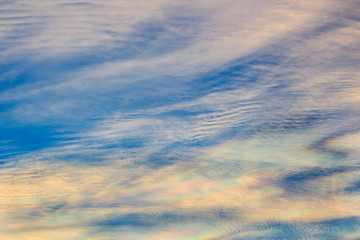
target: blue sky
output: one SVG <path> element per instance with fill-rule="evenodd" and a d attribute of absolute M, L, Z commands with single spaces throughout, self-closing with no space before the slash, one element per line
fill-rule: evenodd
<path fill-rule="evenodd" d="M 360 2 L 331 0 L 305 1 L 226 0 L 220 1 L 113 0 L 76 2 L 64 0 L 18 0 L 0 2 L 0 205 L 1 239 L 162 239 L 166 240 L 185 239 L 356 239 L 360 238 L 359 223 L 360 91 L 359 72 Z"/>

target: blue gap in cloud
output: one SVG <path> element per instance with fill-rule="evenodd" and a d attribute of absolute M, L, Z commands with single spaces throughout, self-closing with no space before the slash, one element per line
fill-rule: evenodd
<path fill-rule="evenodd" d="M 71 70 L 76 69 L 76 65 L 69 65 L 73 63 L 66 63 L 66 59 L 48 59 L 39 61 L 32 61 L 31 56 L 18 59 L 12 60 L 8 62 L 4 62 L 0 63 L 3 66 L 0 70 L 0 90 L 5 91 L 19 86 L 26 87 L 27 84 L 31 84 L 38 83 L 40 87 L 40 85 L 48 85 L 53 84 L 62 80 L 61 76 Z"/>
<path fill-rule="evenodd" d="M 358 171 L 360 167 L 358 166 L 339 166 L 337 167 L 327 168 L 323 168 L 317 167 L 305 169 L 301 171 L 294 172 L 287 175 L 280 180 L 280 184 L 286 191 L 288 193 L 303 194 L 306 190 L 306 185 L 308 181 L 315 180 L 320 178 L 334 175 L 352 171 Z"/>
<path fill-rule="evenodd" d="M 195 210 L 191 213 L 171 212 L 166 212 L 146 213 L 142 212 L 138 213 L 131 213 L 123 215 L 116 216 L 115 214 L 105 219 L 94 221 L 91 225 L 95 227 L 106 228 L 115 228 L 124 226 L 141 227 L 152 227 L 171 224 L 175 224 L 198 221 L 203 221 L 205 222 L 221 220 L 233 220 L 235 219 L 233 211 L 208 209 L 207 211 L 199 211 Z"/>
<path fill-rule="evenodd" d="M 360 192 L 360 181 L 355 181 L 357 182 L 354 182 L 347 187 L 345 189 L 346 192 L 349 193 L 356 193 Z"/>
<path fill-rule="evenodd" d="M 225 235 L 226 239 L 237 240 L 246 240 L 251 239 L 266 240 L 264 239 L 282 240 L 295 239 L 293 240 L 308 239 L 319 239 L 334 240 L 343 239 L 345 234 L 349 234 L 356 233 L 360 225 L 359 218 L 351 215 L 350 217 L 338 218 L 315 222 L 306 221 L 300 222 L 267 222 L 244 226 L 239 229 Z"/>
<path fill-rule="evenodd" d="M 44 126 L 32 125 L 12 126 L 2 125 L 0 131 L 0 141 L 7 142 L 15 149 L 9 149 L 1 152 L 7 154 L 6 157 L 14 156 L 20 153 L 24 153 L 41 149 L 54 146 L 59 142 L 65 139 L 60 137 L 59 128 L 56 126 Z"/>
<path fill-rule="evenodd" d="M 128 148 L 126 149 L 139 148 L 144 147 L 147 140 L 144 138 L 124 138 L 122 139 L 114 139 L 114 143 L 107 145 L 106 145 L 105 149 L 118 148 Z"/>
<path fill-rule="evenodd" d="M 235 89 L 240 88 L 245 88 L 253 86 L 261 80 L 263 76 L 267 74 L 269 70 L 261 70 L 256 68 L 257 66 L 268 67 L 270 68 L 277 65 L 282 61 L 281 57 L 268 54 L 261 55 L 255 54 L 239 59 L 237 59 L 220 68 L 209 72 L 189 83 L 189 88 L 194 89 L 198 92 L 203 93 L 216 92 Z"/>

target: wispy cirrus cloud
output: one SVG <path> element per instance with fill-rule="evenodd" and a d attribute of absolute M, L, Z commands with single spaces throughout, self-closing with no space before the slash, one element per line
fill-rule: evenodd
<path fill-rule="evenodd" d="M 0 4 L 0 50 L 1 122 L 0 147 L 1 153 L 0 186 L 0 219 L 4 223 L 0 228 L 3 239 L 262 239 L 309 239 L 358 239 L 359 211 L 359 117 L 358 51 L 359 23 L 357 2 L 323 1 L 310 2 L 298 1 L 180 1 L 153 1 L 96 1 L 80 2 L 58 1 L 6 1 Z"/>
<path fill-rule="evenodd" d="M 103 100 L 103 94 L 116 94 L 116 90 L 132 99 L 137 95 L 129 93 L 129 89 L 143 93 L 141 86 L 147 89 L 162 88 L 165 93 L 173 90 L 173 83 L 181 85 L 183 81 L 187 82 L 195 76 L 206 73 L 220 67 L 229 62 L 251 54 L 264 47 L 285 37 L 304 23 L 316 18 L 312 11 L 321 8 L 321 4 L 312 5 L 302 4 L 288 6 L 283 4 L 267 5 L 257 5 L 246 1 L 238 3 L 229 1 L 220 8 L 216 5 L 206 4 L 194 4 L 187 8 L 181 4 L 151 4 L 150 9 L 143 8 L 148 15 L 139 13 L 140 20 L 125 5 L 109 4 L 108 8 L 124 7 L 127 13 L 134 17 L 127 21 L 109 19 L 105 17 L 105 21 L 120 22 L 119 29 L 123 24 L 129 29 L 129 33 L 121 33 L 122 41 L 117 36 L 110 39 L 118 47 L 123 46 L 117 49 L 101 50 L 97 47 L 93 55 L 89 55 L 88 47 L 84 49 L 86 59 L 82 58 L 82 53 L 64 59 L 63 62 L 69 61 L 73 68 L 79 65 L 78 73 L 72 71 L 67 73 L 62 70 L 70 67 L 63 63 L 61 69 L 42 62 L 40 68 L 49 69 L 55 77 L 44 75 L 39 77 L 53 80 L 41 81 L 33 85 L 20 86 L 3 94 L 3 100 L 20 99 L 27 99 L 28 107 L 15 110 L 15 116 L 21 112 L 33 112 L 38 105 L 42 108 L 48 108 L 35 100 L 51 95 L 54 99 L 51 105 L 62 113 L 67 115 L 72 111 L 70 105 L 86 106 L 82 100 L 94 96 Z M 58 27 L 50 21 L 46 23 L 50 32 L 44 31 L 44 35 L 53 41 L 48 42 L 50 49 L 63 48 L 56 45 L 54 34 L 50 31 L 65 31 L 62 35 L 69 38 L 69 45 L 77 42 L 78 34 L 67 33 L 63 21 L 59 21 L 62 25 Z M 173 40 L 181 38 L 180 32 L 185 32 L 184 37 L 189 38 L 188 43 L 184 45 Z M 69 15 L 61 16 L 61 20 L 66 17 L 66 21 L 77 22 L 76 14 L 72 15 L 70 10 Z M 77 64 L 76 62 L 92 63 L 92 59 L 99 59 L 100 63 L 88 67 Z M 90 26 L 83 28 L 94 30 L 94 42 L 102 35 Z M 152 14 L 152 9 L 157 7 L 162 9 L 162 14 Z M 241 14 L 233 9 L 246 8 Z M 42 113 L 55 114 L 50 109 Z M 109 59 L 100 59 L 99 56 L 109 56 Z M 90 23 L 96 20 L 89 15 Z M 100 79 L 107 84 L 97 84 Z M 50 8 L 50 6 L 38 4 L 44 8 Z M 68 42 L 60 39 L 60 45 Z M 162 53 L 161 49 L 173 49 Z M 127 51 L 130 56 L 123 58 Z M 176 80 L 168 81 L 168 76 Z M 59 99 L 67 99 L 68 104 Z M 180 90 L 173 94 L 182 94 Z M 80 7 L 89 8 L 88 4 Z M 115 16 L 124 17 L 123 13 Z M 47 44 L 42 44 L 44 50 Z M 16 44 L 14 49 L 20 49 Z M 72 46 L 77 50 L 82 48 Z M 61 76 L 56 76 L 60 70 Z M 72 96 L 82 96 L 80 99 Z M 101 11 L 97 8 L 93 7 L 97 11 Z M 106 47 L 112 46 L 106 43 Z M 61 53 L 67 52 L 61 49 Z M 58 65 L 55 61 L 52 65 Z M 177 13 L 172 15 L 168 13 Z"/>

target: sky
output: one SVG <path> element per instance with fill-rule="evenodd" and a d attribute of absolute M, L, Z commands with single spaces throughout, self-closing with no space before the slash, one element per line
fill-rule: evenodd
<path fill-rule="evenodd" d="M 312 1 L 292 0 L 185 0 L 181 1 L 161 0 L 92 0 L 80 2 L 67 0 L 0 0 L 0 235 L 2 240 L 119 240 L 181 240 L 335 239 L 357 240 L 360 236 L 360 0 L 321 0 Z"/>

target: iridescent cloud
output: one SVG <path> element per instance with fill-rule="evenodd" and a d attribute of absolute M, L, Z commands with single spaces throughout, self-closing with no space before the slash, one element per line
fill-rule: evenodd
<path fill-rule="evenodd" d="M 360 239 L 360 212 L 360 113 L 359 109 L 360 95 L 360 44 L 359 3 L 355 1 L 247 1 L 135 1 L 89 1 L 85 2 L 21 0 L 0 2 L 0 87 L 1 130 L 0 135 L 0 239 L 105 239 L 214 240 L 263 239 Z"/>

